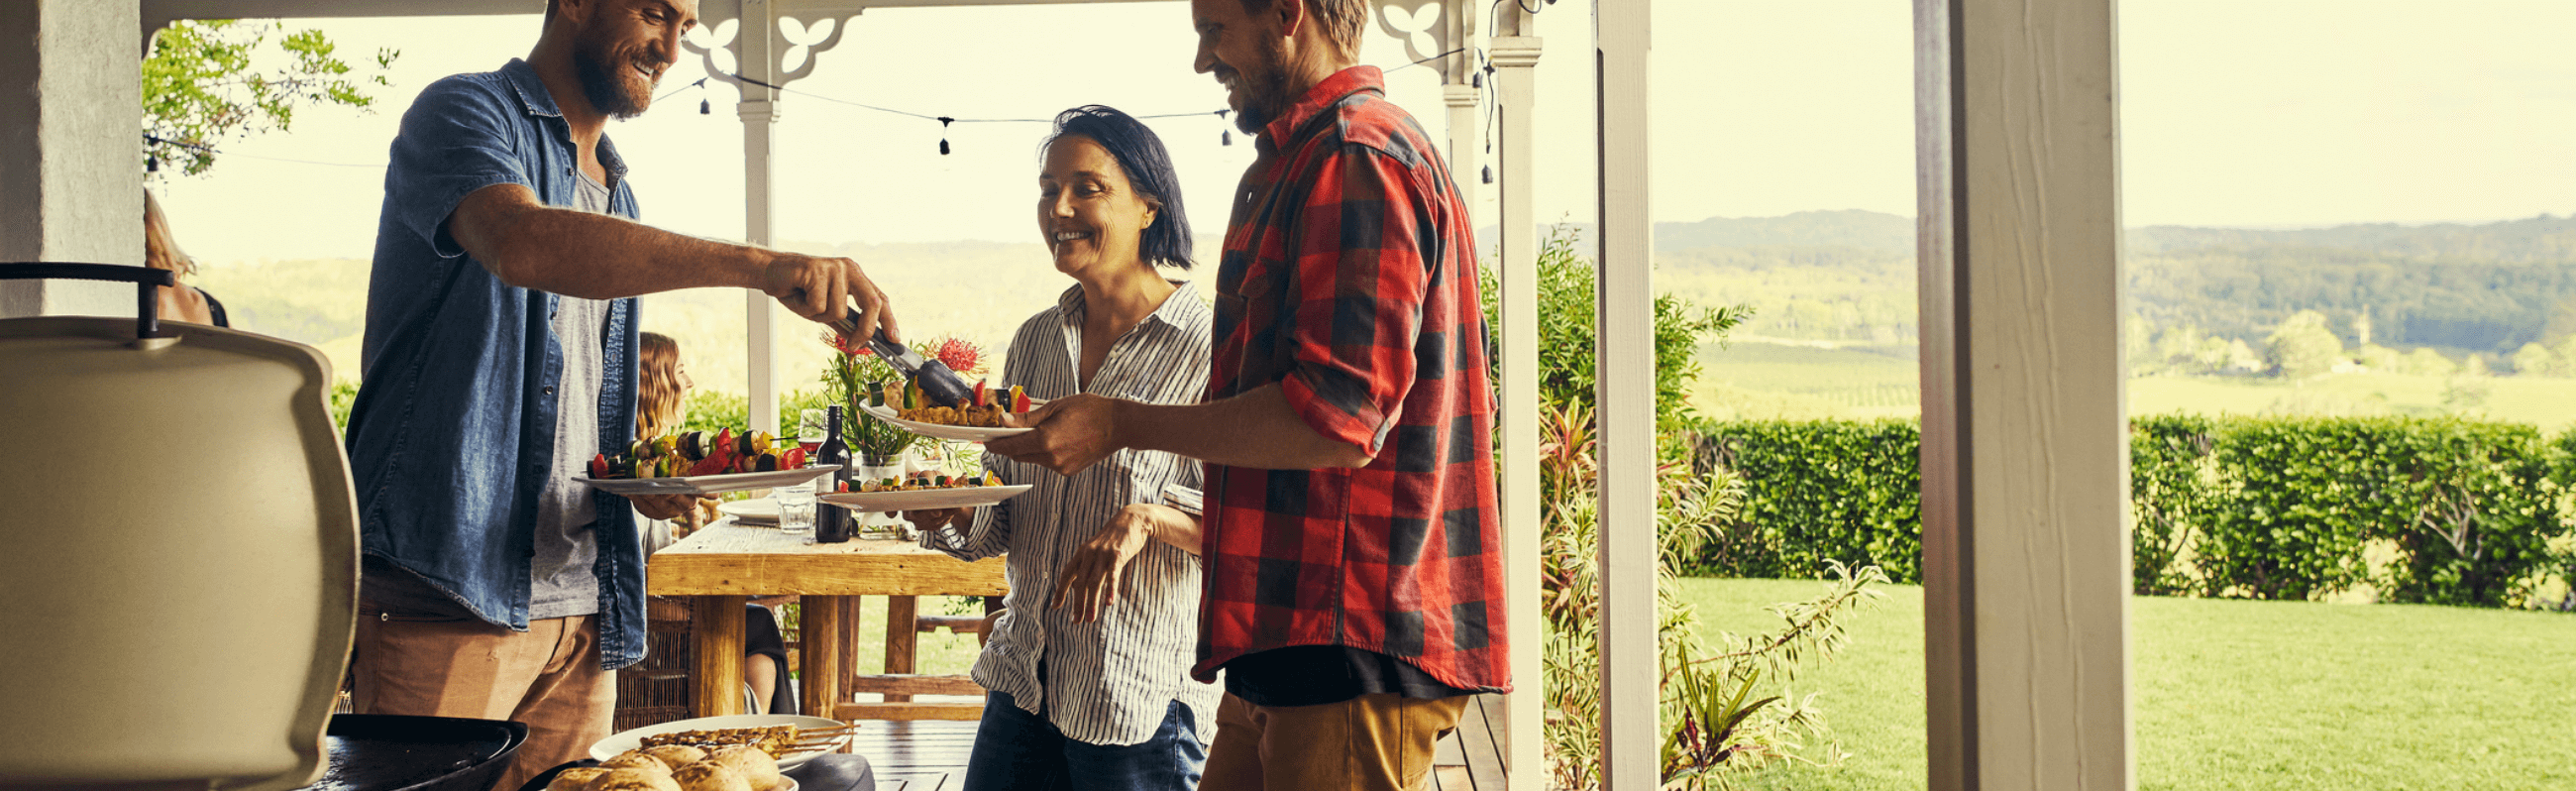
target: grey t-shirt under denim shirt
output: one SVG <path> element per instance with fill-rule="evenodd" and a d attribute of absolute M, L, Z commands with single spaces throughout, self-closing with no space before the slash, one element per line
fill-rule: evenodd
<path fill-rule="evenodd" d="M 531 569 L 532 583 L 528 617 L 533 620 L 593 614 L 599 611 L 599 585 L 594 570 L 598 548 L 594 524 L 596 516 L 590 488 L 573 481 L 571 476 L 585 474 L 588 460 L 601 451 L 597 425 L 607 301 L 562 296 L 551 322 L 555 334 L 562 341 L 562 363 L 552 477 L 545 483 L 539 504 Z M 612 190 L 584 173 L 578 173 L 577 208 L 585 212 L 607 213 Z"/>

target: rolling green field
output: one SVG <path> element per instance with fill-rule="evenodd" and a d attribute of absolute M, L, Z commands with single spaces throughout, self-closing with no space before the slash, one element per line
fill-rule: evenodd
<path fill-rule="evenodd" d="M 2380 373 L 2346 373 L 2295 383 L 2267 377 L 2152 376 L 2130 379 L 2128 412 L 2135 416 L 2189 411 L 2206 414 L 2381 415 L 2456 415 L 2533 424 L 2553 433 L 2576 426 L 2576 378 L 2499 376 L 2474 379 Z M 1703 413 L 1723 419 L 1799 419 L 1905 417 L 1919 414 L 1918 365 L 1912 346 L 1859 345 L 1834 348 L 1741 340 L 1727 346 L 1705 345 L 1698 356 L 1703 371 L 1694 401 Z"/>
<path fill-rule="evenodd" d="M 2576 731 L 2567 711 L 2576 701 L 2576 621 L 2563 614 L 2407 605 L 2360 605 L 2142 597 L 2132 600 L 2131 623 L 2134 752 L 2138 789 L 2181 791 L 2343 791 L 2347 789 L 2559 789 L 2576 787 Z M 1924 789 L 1926 760 L 1921 589 L 1889 585 L 1883 605 L 1848 622 L 1853 640 L 1841 657 L 1809 668 L 1797 689 L 1816 692 L 1846 759 L 1840 766 L 1776 765 L 1752 775 L 1745 788 L 1809 791 Z M 1683 582 L 1705 631 L 1757 632 L 1778 623 L 1763 607 L 1775 602 L 1812 597 L 1821 589 L 1817 581 L 1690 579 Z"/>

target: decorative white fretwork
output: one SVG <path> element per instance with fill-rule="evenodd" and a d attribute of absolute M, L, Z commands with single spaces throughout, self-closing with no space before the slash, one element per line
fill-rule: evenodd
<path fill-rule="evenodd" d="M 761 80 L 777 87 L 811 75 L 819 60 L 819 54 L 837 45 L 848 26 L 840 19 L 828 16 L 809 23 L 790 17 L 777 17 L 775 33 L 765 48 L 770 52 L 770 77 Z M 735 75 L 755 76 L 759 71 L 742 69 L 746 51 L 754 49 L 740 34 L 745 20 L 731 18 L 693 29 L 682 38 L 683 48 L 700 55 L 710 80 L 740 84 Z M 760 24 L 754 16 L 752 24 Z"/>
<path fill-rule="evenodd" d="M 1477 14 L 1472 11 L 1473 0 L 1379 0 L 1376 20 L 1381 31 L 1404 42 L 1409 62 L 1436 59 L 1424 65 L 1437 68 L 1445 84 L 1462 85 L 1478 63 L 1472 52 L 1451 52 L 1474 41 Z"/>

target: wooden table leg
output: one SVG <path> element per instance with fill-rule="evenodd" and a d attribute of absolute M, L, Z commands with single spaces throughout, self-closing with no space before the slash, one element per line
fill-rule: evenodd
<path fill-rule="evenodd" d="M 801 676 L 802 710 L 810 716 L 831 717 L 842 697 L 842 675 L 839 633 L 842 626 L 844 607 L 842 597 L 824 596 L 805 596 L 803 600 L 803 619 L 800 627 L 803 640 Z"/>
<path fill-rule="evenodd" d="M 865 596 L 847 596 L 842 598 L 843 605 L 841 629 L 836 639 L 840 640 L 843 672 L 842 687 L 845 691 L 856 690 L 856 679 L 863 674 L 861 658 L 871 650 L 870 646 L 862 645 L 859 636 L 863 626 Z"/>
<path fill-rule="evenodd" d="M 886 649 L 883 672 L 888 675 L 912 674 L 916 672 L 917 645 L 917 596 L 888 596 L 888 617 L 885 631 Z M 913 699 L 911 694 L 885 693 L 882 698 L 887 702 L 908 702 Z"/>
<path fill-rule="evenodd" d="M 693 695 L 696 714 L 701 717 L 741 714 L 743 702 L 742 662 L 745 648 L 744 635 L 747 597 L 739 596 L 692 596 L 693 610 L 691 628 L 694 650 Z"/>

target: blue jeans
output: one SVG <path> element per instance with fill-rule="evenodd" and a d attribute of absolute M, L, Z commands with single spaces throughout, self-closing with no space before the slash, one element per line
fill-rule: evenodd
<path fill-rule="evenodd" d="M 1087 791 L 1091 790 L 1192 791 L 1199 785 L 1206 756 L 1189 709 L 1177 700 L 1169 703 L 1166 717 L 1151 739 L 1135 745 L 1095 745 L 1065 736 L 1043 716 L 1023 711 L 1008 694 L 992 690 L 989 694 L 964 779 L 964 791 Z"/>

